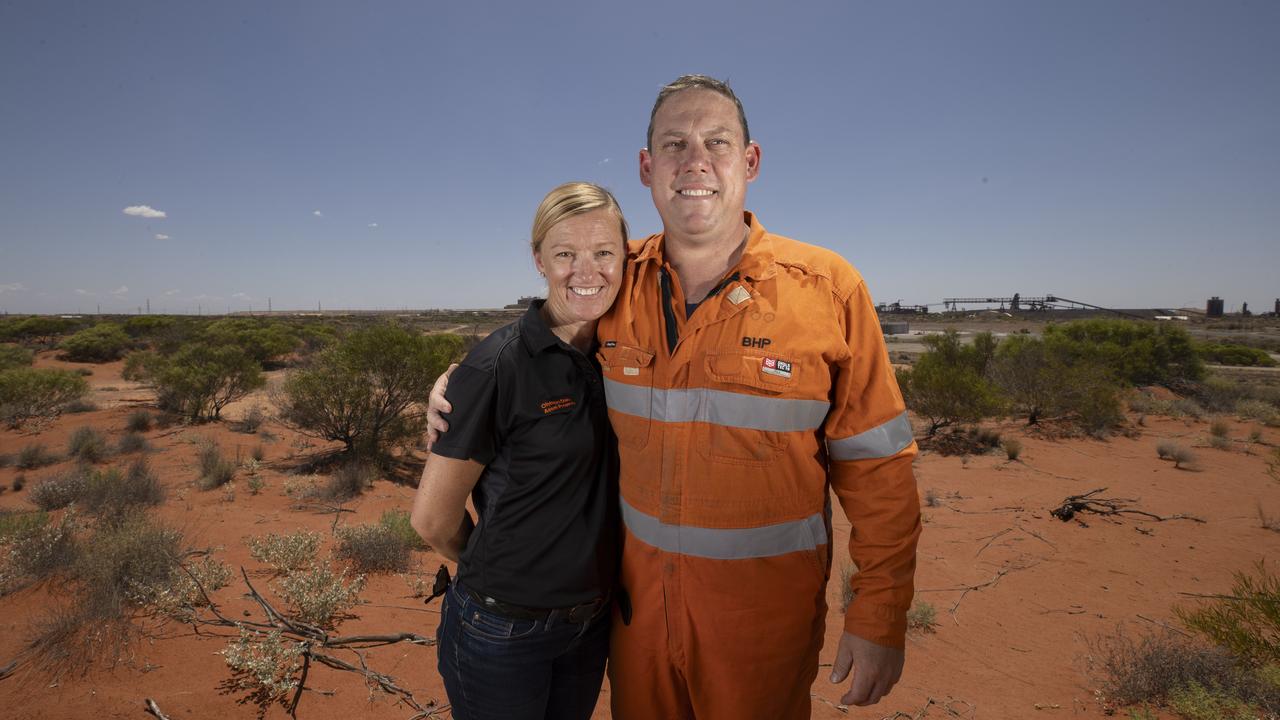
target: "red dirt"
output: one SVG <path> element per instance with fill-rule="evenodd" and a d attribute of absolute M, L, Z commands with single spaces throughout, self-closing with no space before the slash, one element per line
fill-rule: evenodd
<path fill-rule="evenodd" d="M 1280 534 L 1262 528 L 1258 510 L 1280 517 L 1280 482 L 1268 476 L 1266 459 L 1280 439 L 1277 429 L 1263 429 L 1263 445 L 1244 440 L 1255 425 L 1230 420 L 1231 449 L 1208 448 L 1208 423 L 1147 417 L 1136 438 L 1049 440 L 1027 434 L 1017 422 L 997 423 L 995 429 L 1024 443 L 1020 461 L 1009 462 L 999 450 L 983 456 L 946 457 L 925 453 L 916 464 L 926 526 L 920 546 L 917 599 L 936 608 L 936 629 L 909 635 L 906 671 L 893 693 L 875 708 L 835 708 L 844 689 L 826 682 L 839 632 L 840 558 L 833 569 L 827 639 L 814 696 L 813 717 L 912 718 L 1102 717 L 1105 712 L 1088 666 L 1089 641 L 1122 626 L 1135 633 L 1157 630 L 1157 623 L 1175 623 L 1171 607 L 1186 600 L 1180 592 L 1211 593 L 1229 589 L 1233 573 L 1280 554 Z M 300 509 L 283 493 L 289 462 L 321 449 L 273 423 L 266 424 L 275 440 L 237 433 L 226 422 L 149 431 L 150 461 L 169 493 L 157 515 L 233 568 L 246 567 L 257 589 L 272 598 L 271 578 L 250 558 L 244 537 L 305 528 L 329 534 L 334 516 Z M 170 622 L 131 642 L 113 669 L 102 662 L 85 676 L 69 675 L 55 681 L 25 665 L 0 683 L 0 705 L 11 718 L 137 718 L 148 696 L 171 718 L 250 717 L 257 708 L 236 703 L 244 694 L 220 688 L 230 675 L 218 652 L 228 642 L 222 629 L 201 630 Z M 97 411 L 64 416 L 38 430 L 0 430 L 0 454 L 13 454 L 32 441 L 61 453 L 72 430 L 90 424 L 116 441 L 130 412 L 152 400 L 147 390 L 119 379 L 121 364 L 89 365 Z M 370 576 L 360 604 L 340 627 L 341 634 L 411 632 L 433 637 L 439 604 L 414 599 L 405 576 Z M 409 718 L 414 712 L 366 685 L 354 674 L 313 667 L 299 710 L 300 718 Z M 215 438 L 229 455 L 244 457 L 260 442 L 266 450 L 265 491 L 254 496 L 238 476 L 233 499 L 194 488 L 196 438 Z M 367 651 L 369 667 L 392 675 L 421 701 L 448 702 L 435 669 L 435 648 L 401 644 Z M 57 588 L 33 588 L 0 598 L 0 668 L 20 655 L 35 622 L 60 600 Z M 1190 514 L 1205 519 L 1158 522 L 1135 516 L 1107 518 L 1087 514 L 1065 524 L 1048 515 L 1065 497 L 1104 487 L 1106 497 L 1135 499 L 1134 507 L 1161 515 Z M 343 524 L 376 522 L 385 509 L 411 507 L 412 486 L 380 480 L 364 495 L 346 504 Z M 0 508 L 29 508 L 30 486 L 70 466 L 67 462 L 27 472 L 0 467 L 0 485 L 8 489 L 16 475 L 26 475 L 27 490 L 0 494 Z M 238 576 L 214 597 L 230 618 L 256 612 Z M 1156 443 L 1170 439 L 1195 448 L 1198 459 L 1193 470 L 1180 470 L 1156 457 Z M 223 411 L 232 420 L 267 398 L 266 392 Z M 428 583 L 441 558 L 429 552 L 418 555 Z M 837 511 L 834 528 L 838 547 L 847 542 L 850 526 Z M 40 356 L 36 366 L 82 367 Z M 595 716 L 609 718 L 607 685 Z M 277 705 L 266 716 L 287 717 Z"/>

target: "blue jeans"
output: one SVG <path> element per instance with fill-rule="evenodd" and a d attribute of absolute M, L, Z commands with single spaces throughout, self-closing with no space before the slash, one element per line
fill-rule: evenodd
<path fill-rule="evenodd" d="M 607 605 L 592 620 L 576 622 L 512 619 L 489 611 L 459 589 L 455 580 L 443 597 L 441 621 L 437 631 L 438 668 L 450 701 L 454 720 L 589 720 L 602 685 L 608 648 L 611 611 Z"/>

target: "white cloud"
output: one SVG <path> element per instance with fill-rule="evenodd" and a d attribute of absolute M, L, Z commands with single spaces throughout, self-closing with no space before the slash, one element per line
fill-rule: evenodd
<path fill-rule="evenodd" d="M 598 163 L 598 165 L 602 165 L 610 163 L 611 159 L 612 158 L 606 157 Z"/>
<path fill-rule="evenodd" d="M 167 296 L 177 295 L 180 291 L 179 289 L 172 289 L 166 290 L 163 294 Z"/>
<path fill-rule="evenodd" d="M 93 296 L 94 293 L 88 291 L 80 288 L 76 288 L 75 291 L 76 294 L 84 296 Z"/>
<path fill-rule="evenodd" d="M 323 213 L 319 210 L 315 210 L 312 214 L 316 217 L 323 217 Z"/>
<path fill-rule="evenodd" d="M 378 228 L 378 223 L 374 222 L 375 223 L 369 223 L 368 226 L 369 228 L 374 229 Z"/>
<path fill-rule="evenodd" d="M 118 288 L 109 292 L 113 295 L 121 296 L 129 292 L 129 288 L 123 285 Z"/>
<path fill-rule="evenodd" d="M 234 299 L 243 300 L 252 300 L 252 297 L 245 293 L 241 292 L 237 292 L 230 296 Z"/>
<path fill-rule="evenodd" d="M 161 233 L 157 233 L 154 237 L 157 241 L 169 240 L 170 236 L 166 234 Z"/>
<path fill-rule="evenodd" d="M 215 300 L 219 301 L 222 300 L 222 296 L 212 296 L 205 294 L 199 294 L 189 299 L 192 301 L 196 301 Z"/>
<path fill-rule="evenodd" d="M 21 283 L 11 283 L 7 284 L 0 284 L 0 294 L 7 292 L 17 292 L 25 290 L 27 288 Z"/>
<path fill-rule="evenodd" d="M 152 219 L 161 219 L 167 217 L 167 213 L 153 208 L 147 205 L 138 205 L 136 206 L 130 206 L 123 209 L 123 213 L 127 215 Z"/>

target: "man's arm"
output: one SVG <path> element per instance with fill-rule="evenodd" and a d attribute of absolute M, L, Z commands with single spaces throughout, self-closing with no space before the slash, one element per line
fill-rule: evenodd
<path fill-rule="evenodd" d="M 920 530 L 919 502 L 911 463 L 916 453 L 913 434 L 869 294 L 860 280 L 847 298 L 836 298 L 836 311 L 841 316 L 849 353 L 834 369 L 832 408 L 825 425 L 829 456 L 828 479 L 852 526 L 848 551 L 859 569 L 851 582 L 855 596 L 847 612 L 831 682 L 843 682 L 852 667 L 855 676 L 841 702 L 863 706 L 877 702 L 900 678 L 904 661 L 906 615 L 914 594 L 915 549 Z"/>
<path fill-rule="evenodd" d="M 415 498 L 410 523 L 421 537 L 434 549 L 449 560 L 457 562 L 475 523 L 466 507 L 466 501 L 484 469 L 483 465 L 471 460 L 460 460 L 431 454 L 423 471 Z"/>

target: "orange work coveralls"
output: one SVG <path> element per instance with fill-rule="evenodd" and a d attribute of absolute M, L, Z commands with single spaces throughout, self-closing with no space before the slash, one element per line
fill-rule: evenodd
<path fill-rule="evenodd" d="M 831 251 L 768 233 L 748 211 L 749 237 L 740 263 L 688 318 L 677 274 L 664 260 L 661 233 L 633 246 L 622 291 L 597 328 L 610 417 L 621 454 L 620 495 L 625 530 L 621 578 L 633 611 L 629 625 L 614 617 L 609 666 L 614 718 L 807 718 L 825 626 L 825 586 L 831 570 L 831 488 L 852 524 L 850 551 L 859 571 L 852 581 L 856 594 L 844 621 L 844 630 L 883 645 L 903 647 L 921 519 L 911 463 L 917 449 L 870 297 L 857 270 Z"/>

